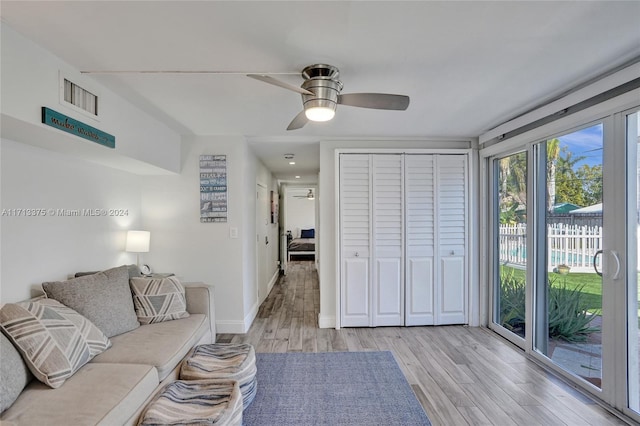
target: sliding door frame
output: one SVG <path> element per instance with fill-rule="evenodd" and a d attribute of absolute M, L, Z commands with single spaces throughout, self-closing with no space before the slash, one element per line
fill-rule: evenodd
<path fill-rule="evenodd" d="M 533 359 L 600 400 L 603 405 L 617 409 L 635 420 L 640 422 L 640 415 L 627 409 L 627 380 L 626 291 L 621 290 L 620 285 L 626 287 L 627 271 L 625 253 L 627 249 L 626 228 L 620 225 L 628 222 L 621 212 L 605 213 L 605 229 L 608 225 L 605 246 L 604 273 L 603 288 L 603 309 L 608 315 L 603 324 L 603 374 L 602 390 L 588 384 L 557 366 L 549 359 L 534 349 L 536 300 L 533 290 L 539 268 L 535 266 L 536 260 L 528 260 L 525 340 L 514 339 L 512 334 L 493 323 L 495 296 L 495 216 L 494 183 L 495 175 L 493 160 L 521 151 L 528 151 L 527 222 L 527 253 L 534 253 L 539 256 L 541 243 L 536 227 L 543 226 L 535 216 L 542 207 L 538 208 L 537 191 L 545 191 L 544 181 L 540 182 L 537 165 L 540 161 L 540 151 L 533 146 L 557 135 L 565 134 L 594 122 L 602 122 L 604 135 L 604 163 L 603 172 L 609 185 L 602 191 L 610 204 L 624 200 L 626 206 L 629 196 L 626 192 L 626 185 L 614 185 L 626 181 L 626 143 L 623 150 L 620 145 L 626 139 L 625 114 L 636 112 L 640 106 L 640 89 L 635 89 L 572 114 L 547 123 L 489 146 L 481 148 L 479 154 L 483 186 L 480 191 L 482 197 L 481 236 L 480 247 L 488 254 L 481 270 L 482 288 L 488 292 L 485 301 L 487 305 L 483 322 L 502 336 L 518 345 Z M 615 250 L 620 258 L 621 266 L 618 276 L 614 278 L 612 268 L 617 268 L 610 252 Z M 546 258 L 541 262 L 546 269 Z"/>

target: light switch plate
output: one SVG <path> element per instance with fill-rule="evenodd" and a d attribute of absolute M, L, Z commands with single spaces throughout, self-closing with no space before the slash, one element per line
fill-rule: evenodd
<path fill-rule="evenodd" d="M 230 227 L 230 234 L 229 234 L 232 239 L 238 238 L 238 228 L 236 227 Z"/>

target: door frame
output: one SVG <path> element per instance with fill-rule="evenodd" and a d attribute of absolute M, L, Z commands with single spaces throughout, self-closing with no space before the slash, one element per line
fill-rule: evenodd
<path fill-rule="evenodd" d="M 342 274 L 341 255 L 340 185 L 340 154 L 467 154 L 468 173 L 469 179 L 467 191 L 468 195 L 468 212 L 478 211 L 479 189 L 479 175 L 477 166 L 478 160 L 477 150 L 469 148 L 368 148 L 336 148 L 334 152 L 334 207 L 334 222 L 336 226 L 336 235 L 334 248 L 335 262 L 336 267 L 335 272 L 335 329 L 342 328 L 341 319 L 342 294 L 341 281 Z M 480 228 L 478 216 L 469 214 L 467 222 L 468 229 L 467 246 L 468 244 L 467 255 L 469 267 L 467 281 L 465 302 L 467 323 L 471 326 L 479 326 L 481 320 L 480 313 L 484 311 L 481 302 L 482 291 L 480 286 L 479 271 L 480 266 L 479 255 L 479 247 L 480 241 L 479 232 Z"/>
<path fill-rule="evenodd" d="M 495 291 L 492 266 L 483 266 L 482 277 L 487 293 L 485 303 L 488 308 L 482 321 L 496 332 L 524 349 L 528 356 L 553 371 L 564 379 L 607 404 L 619 410 L 639 422 L 640 416 L 626 408 L 627 356 L 626 327 L 626 315 L 616 311 L 622 306 L 623 291 L 606 291 L 605 287 L 620 286 L 622 272 L 626 272 L 626 263 L 623 259 L 626 241 L 624 231 L 618 225 L 626 220 L 610 214 L 604 217 L 603 227 L 613 223 L 607 231 L 605 247 L 623 254 L 620 258 L 621 274 L 615 281 L 611 276 L 603 277 L 603 311 L 607 309 L 609 318 L 603 321 L 603 377 L 602 390 L 587 384 L 563 370 L 534 349 L 533 313 L 533 302 L 531 298 L 532 284 L 528 284 L 527 317 L 526 338 L 521 340 L 510 338 L 492 324 L 493 307 Z M 492 214 L 489 206 L 492 181 L 492 158 L 523 150 L 528 152 L 528 165 L 532 167 L 534 159 L 534 145 L 560 134 L 564 134 L 598 121 L 604 124 L 604 157 L 603 172 L 613 184 L 604 188 L 604 196 L 614 200 L 623 200 L 622 188 L 615 188 L 615 182 L 626 179 L 624 167 L 620 167 L 622 149 L 614 144 L 621 139 L 622 125 L 625 114 L 636 111 L 640 106 L 640 89 L 636 88 L 618 96 L 516 135 L 511 138 L 480 149 L 479 153 L 483 186 L 480 191 L 483 195 L 481 245 L 488 254 L 489 262 L 494 262 L 493 243 Z M 527 216 L 533 221 L 534 209 L 533 200 L 536 182 L 532 181 L 533 169 L 529 168 Z M 612 256 L 607 256 L 603 259 L 606 276 L 613 265 Z M 534 228 L 528 231 L 528 240 L 535 240 Z M 533 264 L 526 277 L 533 283 Z"/>

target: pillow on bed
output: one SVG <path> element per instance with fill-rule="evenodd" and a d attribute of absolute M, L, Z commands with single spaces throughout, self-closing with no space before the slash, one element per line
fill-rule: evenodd
<path fill-rule="evenodd" d="M 314 238 L 315 230 L 313 229 L 302 229 L 301 232 L 300 238 Z"/>

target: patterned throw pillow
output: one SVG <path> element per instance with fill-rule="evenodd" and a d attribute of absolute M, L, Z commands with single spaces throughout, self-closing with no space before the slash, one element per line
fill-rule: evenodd
<path fill-rule="evenodd" d="M 172 276 L 165 278 L 131 278 L 130 285 L 133 295 L 134 306 L 138 319 L 141 324 L 149 324 L 189 317 L 189 313 L 186 310 L 185 290 L 183 286 L 177 278 Z"/>
<path fill-rule="evenodd" d="M 53 299 L 41 299 L 36 301 L 7 304 L 0 309 L 0 327 L 20 352 L 26 364 L 37 379 L 53 388 L 58 388 L 81 367 L 94 357 L 110 347 L 112 342 L 94 324 L 70 308 Z"/>

